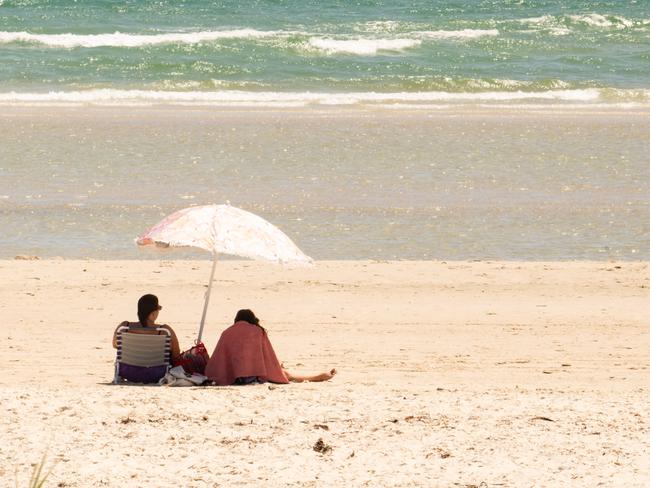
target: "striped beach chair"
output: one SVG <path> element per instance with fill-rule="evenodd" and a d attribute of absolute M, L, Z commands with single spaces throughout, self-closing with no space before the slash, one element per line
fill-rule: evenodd
<path fill-rule="evenodd" d="M 157 383 L 160 378 L 164 377 L 170 368 L 171 348 L 171 333 L 165 328 L 155 328 L 157 334 L 128 333 L 135 330 L 145 330 L 143 327 L 139 327 L 124 325 L 117 330 L 117 352 L 115 364 L 115 375 L 113 383 L 116 384 L 124 380 L 136 383 Z M 145 329 L 152 330 L 150 327 Z"/>

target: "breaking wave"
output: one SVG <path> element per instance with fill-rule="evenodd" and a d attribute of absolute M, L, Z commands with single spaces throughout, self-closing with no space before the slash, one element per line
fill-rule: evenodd
<path fill-rule="evenodd" d="M 650 90 L 621 90 L 589 88 L 590 89 L 553 90 L 533 92 L 519 91 L 462 92 L 456 93 L 439 91 L 425 92 L 396 92 L 392 93 L 362 92 L 329 93 L 325 92 L 264 92 L 229 90 L 215 91 L 174 91 L 95 89 L 82 91 L 63 91 L 35 93 L 10 92 L 0 93 L 0 103 L 13 105 L 36 104 L 50 105 L 67 104 L 113 105 L 121 106 L 138 105 L 205 105 L 267 107 L 292 107 L 341 105 L 418 104 L 423 106 L 434 103 L 466 103 L 472 104 L 498 102 L 505 103 L 523 102 L 550 103 L 554 102 L 591 103 L 627 103 L 632 102 L 646 104 L 650 101 Z"/>
<path fill-rule="evenodd" d="M 571 28 L 614 29 L 629 29 L 647 26 L 650 21 L 649 19 L 629 19 L 625 17 L 617 15 L 606 15 L 595 13 L 589 13 L 585 14 L 563 15 L 554 16 L 552 15 L 546 15 L 535 17 L 517 19 L 516 22 L 533 27 L 544 28 L 550 28 L 565 32 L 570 32 Z"/>
<path fill-rule="evenodd" d="M 237 30 L 213 31 L 205 31 L 189 33 L 141 34 L 133 34 L 117 32 L 113 33 L 84 35 L 68 33 L 60 34 L 36 34 L 25 32 L 0 32 L 0 43 L 11 43 L 18 42 L 37 43 L 52 47 L 67 48 L 82 47 L 86 48 L 103 47 L 139 47 L 143 46 L 175 43 L 180 44 L 194 44 L 225 39 L 256 39 L 291 35 L 293 32 L 283 31 L 261 31 L 253 29 L 235 29 Z"/>
<path fill-rule="evenodd" d="M 138 34 L 118 32 L 86 35 L 69 33 L 55 34 L 38 34 L 22 31 L 16 32 L 0 31 L 0 44 L 19 43 L 32 43 L 54 48 L 92 48 L 103 47 L 134 48 L 153 45 L 174 44 L 195 44 L 230 39 L 284 39 L 294 36 L 304 36 L 309 38 L 306 43 L 308 48 L 322 51 L 329 54 L 342 53 L 365 55 L 374 55 L 382 51 L 399 51 L 418 46 L 425 40 L 437 39 L 462 40 L 470 40 L 485 36 L 495 36 L 499 34 L 499 30 L 465 29 L 461 30 L 415 31 L 404 33 L 398 38 L 371 38 L 339 39 L 316 36 L 305 32 L 291 31 L 263 31 L 246 28 L 240 29 L 217 31 L 181 32 L 150 34 Z"/>
<path fill-rule="evenodd" d="M 419 46 L 422 41 L 411 39 L 367 39 L 345 40 L 339 40 L 324 38 L 311 38 L 309 41 L 309 46 L 329 54 L 338 53 L 344 53 L 362 55 L 375 55 L 381 51 L 401 51 L 410 48 Z"/>

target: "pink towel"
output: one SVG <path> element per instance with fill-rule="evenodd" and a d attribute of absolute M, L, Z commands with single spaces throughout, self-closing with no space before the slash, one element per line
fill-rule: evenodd
<path fill-rule="evenodd" d="M 267 381 L 275 383 L 285 383 L 289 382 L 282 369 L 266 333 L 259 327 L 244 321 L 239 321 L 224 331 L 221 336 L 215 349 L 206 366 L 205 375 L 219 385 L 232 385 L 237 378 L 257 376 L 260 381 Z"/>

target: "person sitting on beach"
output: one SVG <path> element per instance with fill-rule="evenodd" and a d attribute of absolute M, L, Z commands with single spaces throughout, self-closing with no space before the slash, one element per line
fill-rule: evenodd
<path fill-rule="evenodd" d="M 278 360 L 265 330 L 260 324 L 259 320 L 251 310 L 244 309 L 238 311 L 233 324 L 222 333 L 214 351 L 207 364 L 205 374 L 210 380 L 219 385 L 248 384 L 258 382 L 268 382 L 285 384 L 291 382 L 317 382 L 330 380 L 337 372 L 334 368 L 327 372 L 311 376 L 304 376 L 293 374 L 286 370 Z"/>
<path fill-rule="evenodd" d="M 146 334 L 160 334 L 157 328 L 165 329 L 170 332 L 171 340 L 171 358 L 176 358 L 180 353 L 180 346 L 176 335 L 173 329 L 168 325 L 164 325 L 156 324 L 159 312 L 163 308 L 159 304 L 158 298 L 154 295 L 150 294 L 144 294 L 138 301 L 138 313 L 139 322 L 134 323 L 126 321 L 119 324 L 115 330 L 112 343 L 114 348 L 117 348 L 117 332 L 120 327 L 128 326 L 129 327 L 138 327 L 138 329 L 128 331 L 129 333 Z"/>

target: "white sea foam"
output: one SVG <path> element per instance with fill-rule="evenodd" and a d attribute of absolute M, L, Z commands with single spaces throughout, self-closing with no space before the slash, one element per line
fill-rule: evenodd
<path fill-rule="evenodd" d="M 518 22 L 527 24 L 540 25 L 544 25 L 550 23 L 554 20 L 554 17 L 550 15 L 542 15 L 544 16 L 537 17 L 517 19 Z"/>
<path fill-rule="evenodd" d="M 577 15 L 570 15 L 568 18 L 574 22 L 584 24 L 595 27 L 606 28 L 614 27 L 621 28 L 625 28 L 632 27 L 635 23 L 630 20 L 620 16 L 610 16 L 608 17 L 600 14 L 592 13 L 591 14 Z"/>
<path fill-rule="evenodd" d="M 21 105 L 46 105 L 79 104 L 123 106 L 146 105 L 203 105 L 257 107 L 297 107 L 308 106 L 401 104 L 480 103 L 502 102 L 507 103 L 524 102 L 522 103 L 549 102 L 597 103 L 650 102 L 650 90 L 615 90 L 590 88 L 592 89 L 553 90 L 533 92 L 521 91 L 451 92 L 436 91 L 426 92 L 395 92 L 391 93 L 369 92 L 326 93 L 320 92 L 260 92 L 231 90 L 211 91 L 161 91 L 100 89 L 81 91 L 68 91 L 41 93 L 8 92 L 0 93 L 0 104 Z"/>
<path fill-rule="evenodd" d="M 118 32 L 86 35 L 69 33 L 55 34 L 38 34 L 22 31 L 0 31 L 0 44 L 21 42 L 34 43 L 56 48 L 136 47 L 165 44 L 193 44 L 230 39 L 249 39 L 282 38 L 298 35 L 309 36 L 309 33 L 293 31 L 262 31 L 254 29 L 236 29 L 219 31 L 179 32 L 152 34 L 138 34 Z M 464 29 L 451 31 L 414 31 L 407 34 L 402 38 L 373 38 L 337 39 L 313 36 L 307 42 L 308 48 L 320 50 L 329 54 L 342 53 L 365 55 L 375 55 L 380 52 L 399 51 L 419 46 L 423 39 L 446 39 L 467 40 L 481 37 L 498 35 L 499 31 L 494 29 L 488 30 Z M 381 25 L 386 29 L 390 29 L 393 24 L 388 22 Z"/>
<path fill-rule="evenodd" d="M 432 39 L 448 39 L 467 40 L 490 36 L 498 36 L 500 32 L 496 29 L 464 29 L 460 30 L 454 30 L 450 31 L 446 30 L 428 31 L 418 31 L 412 33 L 415 35 L 423 38 Z"/>
<path fill-rule="evenodd" d="M 296 34 L 288 31 L 261 31 L 253 29 L 239 29 L 235 30 L 219 31 L 182 32 L 158 34 L 134 34 L 117 32 L 113 33 L 84 35 L 68 33 L 62 34 L 36 34 L 25 32 L 12 32 L 0 31 L 0 44 L 19 42 L 39 43 L 47 46 L 69 48 L 82 47 L 86 48 L 101 47 L 137 47 L 151 45 L 175 43 L 180 44 L 193 44 L 224 39 L 253 39 L 291 35 Z"/>
<path fill-rule="evenodd" d="M 563 36 L 568 35 L 572 32 L 569 28 L 565 27 L 553 27 L 549 29 L 549 33 L 554 36 Z"/>
<path fill-rule="evenodd" d="M 375 55 L 381 52 L 398 52 L 420 46 L 423 40 L 469 40 L 487 36 L 499 36 L 499 31 L 495 29 L 484 30 L 480 29 L 462 29 L 464 30 L 413 31 L 405 35 L 409 37 L 388 39 L 384 38 L 373 39 L 369 38 L 348 39 L 342 40 L 329 38 L 313 37 L 309 39 L 308 44 L 309 48 L 319 50 L 331 54 L 342 53 L 362 55 Z"/>
<path fill-rule="evenodd" d="M 590 13 L 586 14 L 579 14 L 564 16 L 559 16 L 545 15 L 537 17 L 517 19 L 517 22 L 533 26 L 544 28 L 550 28 L 551 35 L 565 35 L 572 32 L 567 24 L 575 26 L 587 26 L 602 29 L 609 29 L 613 28 L 617 29 L 632 28 L 638 25 L 645 25 L 646 20 L 631 20 L 621 16 L 613 15 L 604 15 L 596 13 Z"/>
<path fill-rule="evenodd" d="M 419 46 L 422 41 L 413 39 L 366 39 L 340 40 L 312 37 L 308 43 L 310 47 L 323 51 L 329 54 L 342 53 L 362 55 L 375 55 L 381 51 L 402 51 L 406 49 Z"/>

